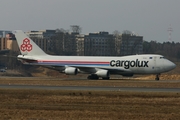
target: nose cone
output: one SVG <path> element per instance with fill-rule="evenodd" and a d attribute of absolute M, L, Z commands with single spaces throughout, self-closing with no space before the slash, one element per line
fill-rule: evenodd
<path fill-rule="evenodd" d="M 172 61 L 171 63 L 171 67 L 172 69 L 176 68 L 176 63 L 175 65 Z"/>
<path fill-rule="evenodd" d="M 176 66 L 176 64 L 172 63 L 174 62 L 168 61 L 166 65 L 168 70 L 171 70 L 175 68 Z"/>

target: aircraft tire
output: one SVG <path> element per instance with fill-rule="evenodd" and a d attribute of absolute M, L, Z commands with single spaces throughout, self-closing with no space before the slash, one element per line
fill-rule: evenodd
<path fill-rule="evenodd" d="M 159 81 L 159 78 L 155 78 L 156 81 Z"/>
<path fill-rule="evenodd" d="M 102 77 L 103 80 L 109 80 L 111 78 L 109 77 Z"/>
<path fill-rule="evenodd" d="M 155 80 L 158 81 L 159 81 L 159 75 L 161 74 L 157 74 Z"/>
<path fill-rule="evenodd" d="M 86 78 L 89 79 L 94 80 L 98 80 L 100 78 L 96 75 L 92 74 L 93 75 L 90 75 Z"/>

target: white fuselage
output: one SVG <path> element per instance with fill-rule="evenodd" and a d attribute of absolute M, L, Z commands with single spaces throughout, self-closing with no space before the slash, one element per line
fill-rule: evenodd
<path fill-rule="evenodd" d="M 25 56 L 19 55 L 18 58 L 28 59 L 37 60 L 35 61 L 29 62 L 29 61 L 24 62 L 24 63 L 32 65 L 53 66 L 58 67 L 59 65 L 60 70 L 64 70 L 67 67 L 75 67 L 85 72 L 92 72 L 92 71 L 83 68 L 107 69 L 106 70 L 112 71 L 109 73 L 113 74 L 117 74 L 122 72 L 123 71 L 124 72 L 136 74 L 156 74 L 166 72 L 171 70 L 175 68 L 176 65 L 170 61 L 166 59 L 161 55 L 147 54 L 143 55 L 137 55 L 118 57 L 105 57 L 85 56 L 53 56 L 49 55 L 35 56 Z"/>

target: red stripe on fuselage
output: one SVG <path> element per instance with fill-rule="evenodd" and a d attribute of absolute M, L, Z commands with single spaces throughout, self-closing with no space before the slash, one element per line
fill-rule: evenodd
<path fill-rule="evenodd" d="M 48 62 L 61 63 L 76 63 L 81 64 L 79 63 L 84 64 L 109 64 L 111 62 L 100 62 L 86 61 L 58 61 L 50 60 L 52 61 L 46 60 L 38 60 L 38 62 Z"/>

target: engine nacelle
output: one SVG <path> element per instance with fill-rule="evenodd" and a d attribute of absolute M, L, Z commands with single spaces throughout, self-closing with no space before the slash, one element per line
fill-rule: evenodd
<path fill-rule="evenodd" d="M 78 71 L 77 68 L 72 67 L 68 67 L 65 69 L 65 73 L 68 75 L 76 75 Z"/>
<path fill-rule="evenodd" d="M 100 77 L 104 77 L 105 78 L 110 76 L 108 75 L 110 75 L 108 70 L 98 70 L 95 74 Z"/>

